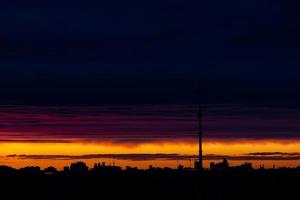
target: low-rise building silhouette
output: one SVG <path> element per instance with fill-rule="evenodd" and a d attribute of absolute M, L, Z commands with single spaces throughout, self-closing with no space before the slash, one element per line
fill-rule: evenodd
<path fill-rule="evenodd" d="M 228 170 L 229 168 L 229 164 L 227 159 L 225 157 L 222 162 L 218 163 L 211 162 L 210 165 L 210 169 L 214 171 L 221 171 Z"/>
<path fill-rule="evenodd" d="M 42 173 L 40 169 L 40 167 L 36 166 L 30 166 L 26 167 L 19 169 L 19 173 L 25 175 L 41 175 Z"/>
<path fill-rule="evenodd" d="M 93 168 L 91 170 L 92 173 L 95 174 L 107 174 L 120 173 L 122 171 L 121 167 L 113 165 L 111 165 L 113 166 L 109 165 L 107 167 L 105 162 L 101 163 L 95 163 Z"/>
<path fill-rule="evenodd" d="M 44 174 L 48 175 L 52 175 L 57 173 L 57 169 L 54 167 L 50 166 L 44 169 Z"/>
<path fill-rule="evenodd" d="M 2 165 L 4 166 L 0 166 L 0 175 L 10 175 L 15 173 L 16 171 L 17 170 L 11 167 L 7 166 Z"/>
<path fill-rule="evenodd" d="M 72 163 L 70 166 L 70 173 L 73 174 L 87 174 L 89 171 L 89 169 L 87 165 L 83 162 L 79 162 L 75 163 Z"/>
<path fill-rule="evenodd" d="M 245 163 L 235 167 L 237 169 L 243 171 L 252 171 L 253 170 L 252 163 L 247 162 Z"/>

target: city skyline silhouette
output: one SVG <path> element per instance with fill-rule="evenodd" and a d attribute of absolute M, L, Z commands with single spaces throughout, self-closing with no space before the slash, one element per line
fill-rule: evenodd
<path fill-rule="evenodd" d="M 300 161 L 300 16 L 300 3 L 296 0 L 143 0 L 19 0 L 15 1 L 3 0 L 0 7 L 0 186 L 2 199 L 62 200 L 105 199 L 152 199 L 247 200 L 300 200 L 300 175 L 299 169 Z"/>

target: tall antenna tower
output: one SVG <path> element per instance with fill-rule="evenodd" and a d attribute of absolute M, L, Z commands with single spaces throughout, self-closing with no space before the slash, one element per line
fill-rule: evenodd
<path fill-rule="evenodd" d="M 198 156 L 199 156 L 198 160 L 199 162 L 199 170 L 202 170 L 203 168 L 203 158 L 202 141 L 203 134 L 202 127 L 202 117 L 203 119 L 202 112 L 202 107 L 200 103 L 199 102 L 198 109 L 198 138 L 199 152 Z"/>

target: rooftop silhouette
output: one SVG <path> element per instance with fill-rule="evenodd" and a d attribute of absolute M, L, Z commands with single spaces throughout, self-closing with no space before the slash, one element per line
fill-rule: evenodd
<path fill-rule="evenodd" d="M 166 173 L 174 173 L 172 174 L 181 173 L 191 174 L 222 172 L 236 173 L 239 172 L 247 173 L 266 172 L 276 172 L 280 173 L 289 171 L 290 172 L 300 173 L 300 166 L 293 168 L 289 168 L 285 167 L 265 169 L 264 166 L 260 166 L 257 170 L 252 167 L 252 163 L 247 162 L 237 166 L 230 166 L 229 161 L 224 158 L 222 162 L 216 163 L 210 163 L 210 168 L 204 169 L 199 172 L 199 166 L 195 164 L 194 168 L 185 167 L 179 164 L 176 170 L 168 167 L 161 168 L 150 165 L 148 169 L 140 169 L 136 167 L 132 167 L 128 166 L 123 169 L 119 166 L 114 165 L 108 165 L 104 162 L 100 163 L 95 163 L 93 167 L 89 168 L 84 162 L 79 162 L 71 163 L 70 166 L 65 166 L 63 170 L 59 170 L 52 166 L 42 169 L 37 166 L 28 166 L 23 168 L 17 169 L 4 165 L 0 166 L 0 175 L 24 175 L 28 176 L 45 175 L 63 175 L 74 176 L 81 175 L 79 176 L 92 175 L 111 175 L 131 172 L 130 173 L 134 174 L 145 173 L 157 174 Z"/>
<path fill-rule="evenodd" d="M 231 167 L 228 161 L 224 161 L 211 165 L 211 169 L 198 170 L 193 168 L 186 168 L 180 165 L 177 169 L 165 168 L 158 168 L 150 165 L 148 169 L 139 169 L 135 167 L 127 167 L 124 169 L 114 165 L 107 165 L 104 163 L 95 163 L 94 167 L 90 168 L 83 162 L 79 162 L 73 163 L 62 170 L 58 170 L 53 167 L 48 167 L 44 169 L 37 167 L 26 167 L 18 170 L 7 166 L 0 166 L 0 178 L 1 196 L 6 199 L 49 199 L 62 200 L 69 199 L 73 200 L 92 199 L 98 198 L 103 199 L 144 199 L 148 200 L 157 199 L 192 199 L 215 200 L 237 200 L 242 198 L 247 200 L 258 199 L 273 199 L 277 200 L 286 199 L 298 200 L 300 196 L 299 190 L 300 186 L 300 166 L 296 168 L 253 169 L 250 163 L 246 163 L 242 165 Z"/>

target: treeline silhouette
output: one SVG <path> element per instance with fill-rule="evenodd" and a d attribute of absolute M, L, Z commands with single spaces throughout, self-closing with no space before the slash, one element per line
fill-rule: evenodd
<path fill-rule="evenodd" d="M 218 163 L 211 163 L 211 169 L 202 170 L 180 166 L 176 169 L 167 168 L 158 168 L 150 166 L 144 170 L 133 167 L 127 167 L 124 169 L 118 166 L 101 163 L 96 163 L 91 169 L 83 162 L 76 162 L 61 170 L 51 167 L 41 170 L 40 167 L 27 167 L 19 169 L 15 169 L 7 166 L 0 166 L 0 183 L 1 197 L 4 199 L 53 199 L 57 200 L 70 199 L 74 200 L 91 199 L 179 199 L 229 200 L 242 199 L 250 200 L 255 199 L 279 199 L 300 200 L 300 166 L 295 168 L 278 168 L 266 169 L 262 166 L 258 169 L 253 169 L 251 163 L 246 163 L 240 166 L 230 167 L 228 160 Z"/>

